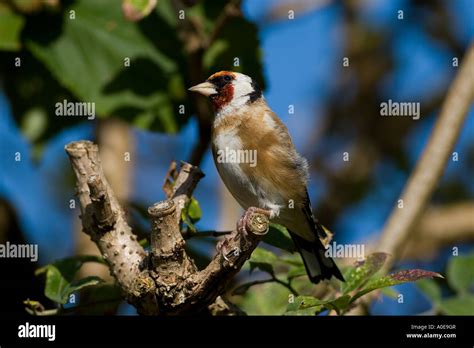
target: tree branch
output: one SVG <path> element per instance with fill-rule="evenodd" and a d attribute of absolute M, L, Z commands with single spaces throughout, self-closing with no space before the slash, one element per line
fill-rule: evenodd
<path fill-rule="evenodd" d="M 226 256 L 220 253 L 216 254 L 207 267 L 197 275 L 195 293 L 204 300 L 215 296 L 215 294 L 221 294 L 228 283 L 242 267 L 245 262 L 251 255 L 263 237 L 268 232 L 269 224 L 268 217 L 262 214 L 256 213 L 252 213 L 246 225 L 246 229 L 248 233 L 240 233 L 237 229 L 226 237 L 226 249 L 230 251 Z"/>
<path fill-rule="evenodd" d="M 103 174 L 97 146 L 89 141 L 83 141 L 67 144 L 65 149 L 69 157 L 76 180 L 76 189 L 81 208 L 81 218 L 84 230 L 98 246 L 103 257 L 107 260 L 110 270 L 127 296 L 131 294 L 135 280 L 139 272 L 139 265 L 145 255 L 144 249 L 140 246 L 125 219 L 124 214 L 116 198 Z"/>
<path fill-rule="evenodd" d="M 395 207 L 386 224 L 380 240 L 379 247 L 380 251 L 388 252 L 393 255 L 393 259 L 397 258 L 402 250 L 402 246 L 408 238 L 413 227 L 440 180 L 460 132 L 469 108 L 472 104 L 474 93 L 474 44 L 468 51 L 456 77 L 451 85 L 432 133 L 419 161 L 416 166 L 405 187 L 401 196 L 404 206 L 401 210 Z"/>
<path fill-rule="evenodd" d="M 461 243 L 474 242 L 474 202 L 462 202 L 439 207 L 431 207 L 423 214 L 419 222 L 413 230 L 413 235 L 407 242 L 400 255 L 400 259 L 416 259 L 434 256 L 441 248 L 449 246 L 455 246 Z"/>
<path fill-rule="evenodd" d="M 197 167 L 185 162 L 181 162 L 181 169 L 174 184 L 172 193 L 171 197 L 175 203 L 177 212 L 176 215 L 177 221 L 179 222 L 181 215 L 182 210 L 191 198 L 194 190 L 196 186 L 200 179 L 204 177 L 204 175 L 201 170 Z"/>
<path fill-rule="evenodd" d="M 429 199 L 432 195 L 442 175 L 460 132 L 468 111 L 472 105 L 474 94 L 474 45 L 471 45 L 467 52 L 443 104 L 437 121 L 427 144 L 421 156 L 402 193 L 403 208 L 394 207 L 390 216 L 382 232 L 381 237 L 377 245 L 377 250 L 393 255 L 384 266 L 385 270 L 389 269 L 400 256 L 405 245 L 410 238 L 412 231 Z M 366 308 L 378 293 L 374 292 L 362 298 L 359 305 L 349 312 L 349 314 L 363 314 Z"/>
<path fill-rule="evenodd" d="M 142 315 L 169 315 L 199 313 L 210 313 L 214 315 L 242 314 L 221 297 L 228 283 L 241 268 L 268 230 L 269 220 L 265 215 L 252 211 L 246 214 L 244 230 L 238 228 L 225 237 L 225 248 L 222 248 L 204 270 L 198 271 L 193 260 L 186 253 L 184 239 L 180 231 L 180 218 L 182 209 L 190 198 L 198 182 L 204 175 L 199 168 L 187 163 L 182 163 L 179 174 L 173 164 L 169 173 L 174 181 L 164 185 L 169 198 L 152 206 L 148 209 L 151 219 L 151 249 L 148 257 L 125 220 L 123 212 L 102 171 L 97 145 L 89 141 L 78 141 L 65 146 L 77 181 L 77 192 L 81 205 L 81 218 L 84 230 L 98 246 L 101 253 L 129 302 L 135 306 Z"/>

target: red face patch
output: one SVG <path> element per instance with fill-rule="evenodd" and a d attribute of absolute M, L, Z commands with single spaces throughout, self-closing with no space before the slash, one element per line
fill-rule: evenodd
<path fill-rule="evenodd" d="M 234 93 L 234 88 L 232 84 L 233 83 L 228 83 L 218 90 L 218 93 L 210 96 L 210 100 L 215 110 L 215 111 L 219 111 L 221 109 L 226 105 L 232 101 Z"/>

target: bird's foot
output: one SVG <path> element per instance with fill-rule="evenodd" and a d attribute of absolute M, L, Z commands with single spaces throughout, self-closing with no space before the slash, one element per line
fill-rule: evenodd
<path fill-rule="evenodd" d="M 223 257 L 226 261 L 230 261 L 228 257 L 233 253 L 237 253 L 239 252 L 238 248 L 235 247 L 231 249 L 229 249 L 229 244 L 228 246 L 231 237 L 229 236 L 225 236 L 224 239 L 223 239 L 216 244 L 216 248 L 217 252 L 221 253 Z"/>
<path fill-rule="evenodd" d="M 218 242 L 217 241 L 216 247 L 216 251 L 219 252 L 225 252 L 227 246 L 228 240 L 225 236 L 223 239 Z"/>

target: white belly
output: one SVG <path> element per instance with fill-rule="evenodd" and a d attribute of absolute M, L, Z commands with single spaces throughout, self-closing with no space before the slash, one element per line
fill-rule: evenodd
<path fill-rule="evenodd" d="M 225 156 L 219 156 L 226 152 L 244 150 L 240 139 L 236 134 L 238 129 L 234 128 L 235 129 L 222 131 L 214 138 L 214 148 L 216 152 L 215 159 L 216 166 L 225 185 L 233 196 L 245 210 L 250 207 L 258 207 L 266 209 L 271 209 L 277 216 L 283 201 L 279 193 L 274 190 L 269 190 L 264 187 L 264 182 L 255 178 L 250 178 L 245 174 L 241 168 L 240 163 L 236 163 L 228 160 Z"/>
<path fill-rule="evenodd" d="M 257 206 L 258 203 L 257 194 L 254 187 L 249 179 L 242 170 L 239 163 L 231 162 L 227 157 L 222 155 L 231 151 L 239 151 L 243 150 L 241 141 L 237 134 L 237 128 L 234 129 L 222 131 L 214 138 L 214 147 L 216 152 L 215 159 L 215 163 L 221 178 L 229 191 L 244 209 L 246 209 L 251 206 Z"/>

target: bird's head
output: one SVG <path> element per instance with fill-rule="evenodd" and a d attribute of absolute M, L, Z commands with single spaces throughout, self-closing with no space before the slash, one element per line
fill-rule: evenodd
<path fill-rule="evenodd" d="M 212 75 L 204 82 L 190 88 L 188 90 L 199 93 L 209 98 L 216 112 L 221 112 L 225 110 L 231 111 L 237 109 L 262 97 L 261 91 L 257 84 L 248 76 L 240 73 L 227 71 L 221 71 Z"/>

